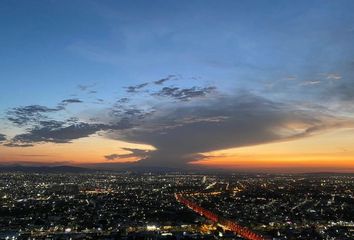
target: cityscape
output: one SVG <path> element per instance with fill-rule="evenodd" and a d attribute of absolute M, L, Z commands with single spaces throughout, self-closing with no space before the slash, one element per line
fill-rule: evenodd
<path fill-rule="evenodd" d="M 212 174 L 172 172 L 166 173 L 136 173 L 132 172 L 110 173 L 53 173 L 1 172 L 0 177 L 0 239 L 165 239 L 272 239 L 276 240 L 295 239 L 337 239 L 348 240 L 354 238 L 354 174 L 266 174 L 224 173 Z M 201 213 L 182 203 L 181 199 L 176 199 L 177 195 L 222 218 L 227 219 L 253 233 L 247 237 L 241 232 L 235 231 L 220 220 L 211 219 L 206 212 Z"/>
<path fill-rule="evenodd" d="M 354 240 L 354 0 L 0 0 L 0 240 Z"/>

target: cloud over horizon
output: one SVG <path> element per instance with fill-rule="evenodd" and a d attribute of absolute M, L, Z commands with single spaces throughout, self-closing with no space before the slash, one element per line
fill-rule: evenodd
<path fill-rule="evenodd" d="M 107 134 L 111 138 L 133 142 L 148 144 L 157 148 L 150 155 L 139 163 L 144 165 L 173 166 L 183 165 L 202 158 L 201 153 L 222 149 L 255 145 L 277 141 L 281 141 L 304 137 L 327 128 L 334 127 L 333 123 L 337 123 L 336 128 L 344 120 L 316 111 L 304 110 L 292 105 L 279 103 L 245 92 L 232 96 L 223 95 L 187 104 L 165 106 L 159 109 L 139 126 Z"/>
<path fill-rule="evenodd" d="M 137 164 L 143 166 L 186 166 L 191 162 L 200 160 L 206 157 L 202 154 L 217 150 L 261 144 L 279 141 L 286 141 L 306 137 L 320 132 L 326 129 L 349 126 L 353 127 L 353 119 L 336 116 L 329 113 L 324 106 L 305 108 L 292 102 L 278 102 L 245 90 L 235 92 L 231 94 L 219 91 L 215 86 L 194 86 L 190 87 L 170 86 L 157 87 L 172 79 L 174 75 L 170 75 L 166 78 L 129 87 L 127 92 L 136 94 L 128 98 L 123 96 L 111 104 L 105 104 L 100 114 L 93 112 L 89 116 L 92 121 L 85 121 L 75 116 L 59 119 L 51 113 L 62 111 L 68 104 L 84 102 L 77 98 L 64 99 L 54 108 L 38 105 L 32 105 L 13 108 L 7 112 L 7 120 L 21 128 L 25 128 L 25 132 L 8 139 L 0 134 L 0 141 L 4 147 L 29 147 L 43 143 L 71 143 L 75 140 L 99 133 L 107 138 L 134 143 L 139 143 L 152 146 L 156 150 L 150 151 L 141 149 L 125 148 L 121 149 L 131 152 L 126 154 L 108 153 L 102 157 L 113 164 L 116 159 L 135 158 L 140 159 Z M 148 97 L 148 101 L 139 100 L 140 94 Z M 147 95 L 139 90 L 146 87 Z"/>
<path fill-rule="evenodd" d="M 128 151 L 131 153 L 123 154 L 118 154 L 114 153 L 109 155 L 106 155 L 104 156 L 106 160 L 111 161 L 118 159 L 135 158 L 139 158 L 139 160 L 146 158 L 148 156 L 149 150 L 138 149 L 128 148 L 122 148 L 122 150 Z"/>

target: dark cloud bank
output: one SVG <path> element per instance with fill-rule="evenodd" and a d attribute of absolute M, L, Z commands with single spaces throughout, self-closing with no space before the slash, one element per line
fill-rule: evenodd
<path fill-rule="evenodd" d="M 143 165 L 168 166 L 182 166 L 194 160 L 200 160 L 202 157 L 200 153 L 221 149 L 246 146 L 303 137 L 325 129 L 348 124 L 348 121 L 340 119 L 318 112 L 298 109 L 294 106 L 273 102 L 261 97 L 256 96 L 249 93 L 241 93 L 235 96 L 218 96 L 191 104 L 171 105 L 160 109 L 139 126 L 134 128 L 109 134 L 109 137 L 117 139 L 148 144 L 154 146 L 157 150 L 150 153 L 151 154 L 139 162 Z M 305 126 L 299 130 L 290 126 L 295 124 Z"/>
<path fill-rule="evenodd" d="M 214 86 L 184 88 L 169 86 L 149 93 L 150 97 L 163 99 L 148 110 L 135 105 L 130 105 L 130 99 L 122 98 L 107 109 L 109 119 L 98 123 L 83 122 L 73 118 L 59 121 L 49 118 L 46 114 L 63 110 L 67 104 L 80 103 L 79 99 L 70 99 L 64 100 L 54 108 L 49 108 L 44 106 L 34 105 L 12 109 L 8 113 L 8 120 L 17 126 L 27 126 L 27 132 L 6 141 L 6 137 L 0 134 L 0 141 L 3 145 L 11 147 L 28 147 L 35 144 L 48 142 L 59 143 L 69 143 L 74 140 L 92 135 L 100 131 L 104 132 L 106 137 L 130 142 L 147 144 L 152 146 L 157 150 L 151 151 L 136 149 L 124 149 L 130 152 L 126 154 L 108 153 L 104 156 L 110 166 L 114 164 L 114 160 L 135 157 L 142 159 L 135 165 L 146 166 L 185 167 L 189 162 L 203 159 L 202 153 L 222 149 L 254 145 L 271 142 L 289 140 L 304 137 L 321 131 L 325 129 L 353 125 L 351 120 L 332 116 L 316 108 L 309 110 L 301 109 L 294 104 L 280 103 L 246 92 L 239 92 L 232 95 L 220 94 Z M 130 87 L 127 91 L 135 93 L 150 84 L 161 85 L 173 77 L 169 77 L 155 82 Z M 293 126 L 303 126 L 297 129 Z"/>

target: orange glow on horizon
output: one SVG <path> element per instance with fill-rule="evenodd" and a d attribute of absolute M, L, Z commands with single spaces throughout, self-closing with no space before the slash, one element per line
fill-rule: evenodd
<path fill-rule="evenodd" d="M 305 169 L 317 171 L 331 171 L 354 172 L 354 128 L 332 130 L 325 133 L 295 140 L 271 143 L 253 146 L 221 150 L 205 153 L 206 158 L 202 160 L 193 162 L 190 164 L 214 168 L 226 168 L 230 169 L 282 171 L 282 169 L 288 169 L 285 171 L 297 171 L 300 169 Z M 68 144 L 56 144 L 50 143 L 37 145 L 33 147 L 23 148 L 13 148 L 0 146 L 0 163 L 32 163 L 78 165 L 104 163 L 134 162 L 140 160 L 134 157 L 111 160 L 107 160 L 104 156 L 112 154 L 126 154 L 130 152 L 122 148 L 134 148 L 148 150 L 155 150 L 152 146 L 141 144 L 129 143 L 105 138 L 97 135 L 94 135 L 87 138 L 80 139 Z"/>
<path fill-rule="evenodd" d="M 134 148 L 148 150 L 153 150 L 154 148 L 150 146 L 142 144 L 129 143 L 121 141 L 109 139 L 95 135 L 89 137 L 76 140 L 71 143 L 59 144 L 49 143 L 36 145 L 32 147 L 25 147 L 21 148 L 17 147 L 6 147 L 0 146 L 0 151 L 3 153 L 0 158 L 0 162 L 8 163 L 15 162 L 31 162 L 59 164 L 70 164 L 74 165 L 87 164 L 91 164 L 107 162 L 133 162 L 139 160 L 133 157 L 121 159 L 118 158 L 114 160 L 106 160 L 104 156 L 112 154 L 126 154 L 130 152 L 121 148 Z"/>
<path fill-rule="evenodd" d="M 347 172 L 354 172 L 354 143 L 353 139 L 354 133 L 354 129 L 339 129 L 322 134 L 291 141 L 263 144 L 261 145 L 215 151 L 203 154 L 207 157 L 204 160 L 196 161 L 190 164 L 212 167 L 241 169 L 273 169 L 278 171 L 284 169 L 297 171 L 297 169 L 322 170 L 333 170 Z"/>

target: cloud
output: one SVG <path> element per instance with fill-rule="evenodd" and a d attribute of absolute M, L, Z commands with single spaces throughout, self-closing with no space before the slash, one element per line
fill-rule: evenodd
<path fill-rule="evenodd" d="M 125 90 L 129 93 L 138 93 L 142 88 L 146 87 L 149 83 L 141 83 L 143 84 L 139 84 L 134 86 L 129 86 L 125 88 L 128 90 Z"/>
<path fill-rule="evenodd" d="M 65 99 L 61 101 L 58 105 L 58 108 L 61 108 L 63 110 L 70 104 L 83 103 L 83 101 L 77 98 L 71 98 L 69 99 Z"/>
<path fill-rule="evenodd" d="M 302 86 L 306 86 L 317 85 L 321 83 L 322 82 L 318 80 L 314 80 L 312 81 L 306 81 L 300 84 Z"/>
<path fill-rule="evenodd" d="M 0 143 L 6 140 L 6 135 L 2 134 L 0 134 Z"/>
<path fill-rule="evenodd" d="M 99 98 L 98 97 L 94 103 L 99 104 L 103 104 L 105 102 L 104 99 Z"/>
<path fill-rule="evenodd" d="M 297 76 L 295 75 L 289 75 L 285 77 L 285 80 L 292 81 L 296 80 L 297 78 Z"/>
<path fill-rule="evenodd" d="M 107 159 L 105 160 L 114 160 L 121 157 L 120 156 L 119 154 L 109 154 L 111 155 L 107 155 L 103 156 Z"/>
<path fill-rule="evenodd" d="M 146 87 L 151 84 L 159 85 L 163 85 L 166 82 L 177 78 L 176 77 L 175 75 L 169 75 L 166 77 L 155 81 L 142 83 L 137 85 L 131 86 L 126 87 L 128 93 L 136 93 L 140 92 L 140 90 Z"/>
<path fill-rule="evenodd" d="M 89 87 L 90 86 L 84 85 L 78 85 L 78 88 L 82 91 L 86 91 Z"/>
<path fill-rule="evenodd" d="M 69 118 L 63 121 L 51 120 L 46 120 L 38 121 L 32 128 L 28 128 L 26 133 L 19 134 L 12 138 L 5 146 L 14 147 L 24 147 L 33 146 L 34 144 L 41 143 L 51 142 L 52 143 L 70 143 L 76 139 L 87 137 L 100 131 L 119 130 L 132 127 L 131 122 L 127 118 L 117 119 L 112 123 L 91 123 L 81 122 L 76 118 Z"/>
<path fill-rule="evenodd" d="M 83 102 L 79 99 L 75 98 L 72 98 L 70 99 L 61 100 L 63 101 L 60 103 L 67 105 L 65 104 L 77 103 L 81 103 Z"/>
<path fill-rule="evenodd" d="M 110 138 L 152 145 L 157 150 L 149 152 L 149 156 L 138 162 L 142 165 L 165 166 L 184 166 L 190 162 L 201 159 L 201 153 L 222 149 L 254 145 L 272 142 L 289 140 L 307 136 L 321 131 L 328 128 L 338 127 L 341 121 L 335 117 L 316 111 L 300 109 L 296 106 L 273 101 L 245 92 L 230 96 L 219 95 L 212 98 L 191 102 L 183 102 L 158 108 L 154 113 L 147 117 L 138 126 L 107 134 Z"/>
<path fill-rule="evenodd" d="M 42 154 L 18 154 L 18 156 L 29 157 L 47 157 L 50 155 Z"/>
<path fill-rule="evenodd" d="M 341 74 L 337 73 L 329 73 L 325 75 L 326 78 L 330 80 L 326 88 L 323 89 L 321 93 L 322 93 L 322 99 L 328 99 L 338 101 L 343 101 L 349 103 L 348 106 L 346 106 L 347 104 L 345 103 L 340 105 L 343 107 L 348 107 L 349 105 L 349 109 L 352 109 L 352 102 L 354 99 L 354 80 L 353 82 L 354 76 L 354 64 L 352 65 L 347 66 L 345 73 L 345 79 Z"/>
<path fill-rule="evenodd" d="M 126 98 L 122 98 L 117 101 L 110 109 L 109 113 L 108 114 L 115 119 L 114 121 L 118 119 L 121 120 L 127 121 L 133 124 L 137 121 L 139 121 L 150 115 L 154 112 L 154 110 L 150 108 L 140 108 L 135 105 L 129 105 L 125 104 L 128 103 L 130 99 Z"/>
<path fill-rule="evenodd" d="M 78 103 L 82 103 L 83 102 L 79 99 L 75 98 L 71 98 L 69 99 L 65 99 L 60 102 L 56 107 L 49 107 L 41 105 L 31 105 L 19 107 L 16 107 L 11 109 L 6 113 L 7 117 L 7 120 L 18 126 L 22 127 L 23 126 L 36 124 L 40 122 L 41 121 L 48 119 L 48 114 L 58 112 L 64 110 L 67 105 L 70 104 Z"/>
<path fill-rule="evenodd" d="M 175 78 L 177 76 L 173 75 L 170 75 L 165 78 L 160 79 L 153 82 L 153 83 L 157 85 L 161 85 L 168 81 L 169 81 Z"/>
<path fill-rule="evenodd" d="M 328 73 L 327 75 L 326 73 L 326 78 L 330 80 L 341 80 L 342 78 L 342 76 L 338 73 Z"/>
<path fill-rule="evenodd" d="M 28 147 L 32 147 L 35 145 L 31 144 L 26 144 L 18 143 L 11 142 L 3 144 L 3 146 L 10 147 L 24 147 L 22 148 Z"/>
<path fill-rule="evenodd" d="M 117 103 L 126 103 L 130 101 L 130 99 L 125 97 L 123 98 L 119 98 L 121 99 L 117 100 Z"/>
<path fill-rule="evenodd" d="M 79 90 L 84 91 L 84 92 L 89 90 L 91 91 L 89 93 L 93 90 L 90 90 L 92 88 L 96 86 L 96 83 L 93 84 L 88 85 L 80 84 L 77 86 L 79 89 Z"/>
<path fill-rule="evenodd" d="M 208 87 L 197 87 L 196 86 L 189 88 L 169 87 L 165 87 L 161 89 L 161 90 L 157 92 L 152 94 L 153 96 L 166 97 L 172 98 L 178 100 L 184 101 L 188 101 L 193 98 L 199 97 L 203 97 L 212 92 L 216 90 L 216 87 L 212 86 Z"/>
<path fill-rule="evenodd" d="M 354 75 L 353 73 L 352 77 L 344 80 L 332 82 L 332 84 L 329 88 L 325 89 L 323 93 L 323 97 L 328 98 L 328 97 L 343 101 L 348 101 L 352 106 L 352 102 L 354 99 L 354 84 L 353 77 L 354 79 Z"/>
<path fill-rule="evenodd" d="M 37 161 L 30 161 L 26 160 L 24 161 L 18 160 L 14 161 L 12 160 L 10 161 L 2 161 L 3 165 L 11 165 L 18 164 L 22 166 L 32 166 L 30 167 L 36 166 L 40 167 L 41 166 L 47 167 L 48 166 L 59 166 L 70 165 L 74 162 L 70 161 L 66 160 L 67 161 L 53 161 L 49 162 Z M 34 156 L 28 155 L 19 155 L 17 156 L 28 157 L 33 157 L 46 156 L 44 155 L 32 155 Z"/>
<path fill-rule="evenodd" d="M 35 127 L 26 133 L 17 135 L 11 140 L 13 144 L 32 144 L 44 142 L 63 143 L 69 143 L 73 140 L 89 136 L 99 131 L 109 129 L 110 127 L 103 124 L 92 124 L 80 122 L 78 123 L 68 125 L 63 122 L 53 121 L 48 121 L 47 123 L 40 126 Z"/>
<path fill-rule="evenodd" d="M 23 126 L 28 124 L 37 122 L 42 119 L 46 117 L 45 116 L 44 114 L 49 113 L 60 111 L 64 109 L 64 106 L 60 106 L 60 105 L 54 108 L 50 108 L 45 106 L 39 105 L 28 105 L 30 106 L 18 107 L 14 108 L 8 111 L 7 114 L 7 119 L 14 124 L 19 126 Z"/>
<path fill-rule="evenodd" d="M 110 160 L 122 159 L 127 158 L 136 157 L 140 159 L 143 159 L 147 157 L 149 152 L 149 150 L 136 149 L 130 148 L 123 148 L 124 150 L 129 151 L 131 152 L 127 154 L 112 154 L 104 156 L 106 159 L 112 161 Z"/>

